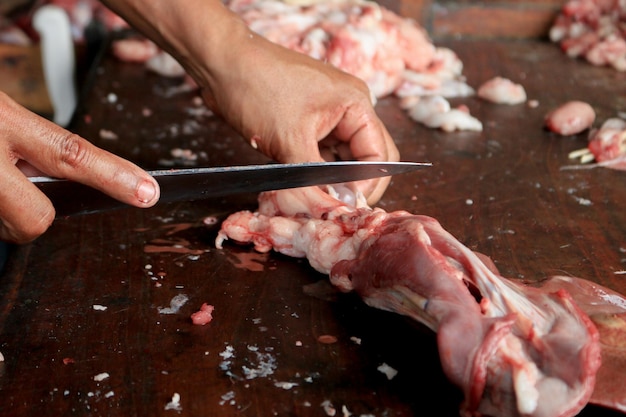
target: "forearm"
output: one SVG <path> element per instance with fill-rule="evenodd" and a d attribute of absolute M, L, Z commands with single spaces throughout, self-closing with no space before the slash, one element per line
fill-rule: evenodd
<path fill-rule="evenodd" d="M 102 0 L 102 2 L 122 17 L 136 29 L 148 37 L 173 56 L 183 65 L 191 76 L 204 88 L 209 88 L 222 76 L 221 72 L 226 68 L 233 68 L 232 61 L 241 56 L 242 40 L 252 38 L 252 34 L 240 18 L 229 10 L 220 0 Z"/>

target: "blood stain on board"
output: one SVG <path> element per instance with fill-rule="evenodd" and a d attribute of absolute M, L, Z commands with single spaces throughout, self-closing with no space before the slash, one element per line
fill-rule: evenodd
<path fill-rule="evenodd" d="M 252 252 L 242 252 L 238 253 L 232 252 L 229 255 L 228 259 L 235 267 L 239 269 L 243 269 L 255 272 L 261 272 L 265 270 L 265 263 L 268 259 L 268 255 L 260 253 Z"/>

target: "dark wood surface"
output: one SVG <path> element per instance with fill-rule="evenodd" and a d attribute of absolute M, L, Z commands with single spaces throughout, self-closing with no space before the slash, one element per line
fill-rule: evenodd
<path fill-rule="evenodd" d="M 131 209 L 56 221 L 49 232 L 31 244 L 11 249 L 0 283 L 0 349 L 6 360 L 0 364 L 0 416 L 326 416 L 322 403 L 329 400 L 342 416 L 342 405 L 356 416 L 457 416 L 462 393 L 442 375 L 432 332 L 398 315 L 367 308 L 355 295 L 337 295 L 306 262 L 274 254 L 256 255 L 250 248 L 227 244 L 223 251 L 213 246 L 218 225 L 204 226 L 204 217 L 222 219 L 231 212 L 256 206 L 256 195 L 241 195 L 217 200 L 165 205 L 144 211 Z M 586 134 L 562 139 L 543 130 L 543 118 L 549 109 L 569 99 L 582 99 L 595 106 L 599 122 L 626 109 L 626 75 L 565 58 L 555 45 L 535 42 L 453 42 L 447 43 L 462 57 L 469 83 L 475 86 L 497 74 L 522 83 L 539 107 L 495 105 L 472 98 L 461 100 L 486 125 L 483 133 L 445 133 L 424 128 L 408 119 L 394 98 L 382 99 L 376 107 L 397 142 L 404 160 L 432 161 L 434 168 L 396 177 L 379 205 L 388 210 L 402 209 L 434 217 L 465 245 L 492 258 L 504 276 L 533 281 L 560 273 L 592 280 L 626 294 L 626 222 L 626 172 L 606 169 L 566 170 L 569 152 L 586 146 Z M 103 147 L 150 168 L 185 165 L 170 154 L 174 148 L 193 150 L 199 166 L 258 163 L 266 161 L 217 118 L 193 114 L 192 93 L 165 98 L 162 93 L 177 83 L 145 72 L 141 66 L 122 64 L 107 57 L 98 68 L 72 129 Z M 189 316 L 205 302 L 215 306 L 214 321 L 206 326 L 192 326 Z M 179 293 L 190 298 L 176 315 L 159 313 Z M 399 372 L 391 381 L 376 368 L 384 362 Z M 583 415 L 619 415 L 591 404 Z M 165 410 L 174 393 L 179 393 L 182 410 Z M 117 140 L 99 138 L 100 128 L 117 133 Z M 319 336 L 335 336 L 336 343 L 322 343 Z M 93 378 L 106 371 L 110 377 L 98 382 Z M 235 357 L 224 358 L 230 348 Z M 270 368 L 271 374 L 254 374 Z"/>

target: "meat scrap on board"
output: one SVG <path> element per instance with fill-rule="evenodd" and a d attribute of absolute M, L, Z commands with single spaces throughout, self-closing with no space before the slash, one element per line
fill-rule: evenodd
<path fill-rule="evenodd" d="M 565 169 L 583 169 L 599 167 L 604 167 L 619 170 L 626 170 L 626 119 L 618 117 L 608 118 L 600 127 L 590 130 L 588 138 L 589 142 L 587 147 L 574 151 L 569 154 L 569 159 L 578 159 L 583 165 L 566 166 Z M 589 163 L 595 160 L 595 163 Z"/>
<path fill-rule="evenodd" d="M 562 104 L 549 112 L 545 118 L 545 125 L 552 132 L 565 136 L 578 134 L 592 126 L 596 116 L 595 111 L 591 105 L 585 102 L 577 100 L 573 100 Z"/>
<path fill-rule="evenodd" d="M 591 400 L 601 359 L 601 335 L 584 308 L 605 303 L 610 313 L 626 314 L 626 300 L 617 293 L 608 298 L 603 295 L 611 292 L 585 280 L 573 278 L 552 278 L 544 288 L 528 286 L 500 276 L 492 262 L 461 244 L 434 219 L 404 211 L 387 212 L 379 208 L 370 208 L 359 198 L 356 207 L 345 204 L 316 187 L 262 193 L 257 212 L 245 211 L 234 213 L 224 221 L 215 244 L 221 249 L 226 239 L 252 244 L 260 252 L 274 250 L 292 257 L 305 257 L 316 270 L 329 275 L 331 283 L 342 291 L 356 291 L 368 305 L 411 317 L 436 332 L 441 363 L 448 378 L 464 392 L 462 414 L 468 416 L 574 416 Z M 604 405 L 619 407 L 624 405 L 614 398 L 601 398 Z M 577 298 L 587 303 L 576 303 Z"/>
<path fill-rule="evenodd" d="M 545 127 L 551 132 L 564 136 L 575 135 L 589 129 L 587 147 L 570 152 L 569 158 L 578 160 L 582 165 L 571 165 L 563 167 L 563 169 L 588 169 L 598 167 L 604 167 L 619 170 L 626 170 L 626 120 L 623 113 L 620 117 L 613 117 L 605 120 L 600 127 L 592 128 L 596 118 L 595 109 L 588 103 L 577 100 L 572 100 L 561 104 L 547 113 L 545 117 Z"/>
<path fill-rule="evenodd" d="M 482 123 L 470 114 L 469 109 L 465 106 L 460 106 L 456 108 L 452 108 L 449 102 L 443 97 L 439 95 L 433 95 L 424 97 L 414 97 L 406 98 L 401 101 L 401 105 L 408 110 L 408 114 L 410 118 L 430 128 L 438 128 L 444 131 L 449 132 L 458 130 L 473 131 L 482 131 L 483 127 Z"/>
<path fill-rule="evenodd" d="M 478 87 L 477 96 L 484 100 L 499 104 L 515 105 L 526 102 L 527 97 L 526 92 L 523 86 L 506 78 L 500 77 L 495 77 L 488 80 Z"/>

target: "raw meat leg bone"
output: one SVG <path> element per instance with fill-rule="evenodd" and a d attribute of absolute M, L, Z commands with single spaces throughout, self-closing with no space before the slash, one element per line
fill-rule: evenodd
<path fill-rule="evenodd" d="M 593 391 L 596 373 L 601 363 L 598 331 L 587 315 L 576 305 L 568 293 L 562 289 L 548 291 L 518 284 L 501 276 L 478 255 L 460 243 L 434 219 L 401 211 L 388 213 L 381 209 L 372 209 L 362 204 L 360 208 L 349 207 L 315 187 L 266 193 L 260 195 L 258 212 L 237 212 L 224 221 L 216 242 L 219 248 L 227 237 L 243 243 L 254 243 L 256 249 L 264 252 L 273 249 L 291 256 L 306 257 L 314 268 L 329 275 L 332 283 L 343 291 L 356 291 L 368 305 L 408 316 L 424 324 L 436 332 L 440 359 L 447 377 L 464 391 L 465 399 L 461 412 L 467 416 L 574 416 L 585 406 Z"/>
<path fill-rule="evenodd" d="M 442 366 L 449 379 L 464 390 L 466 414 L 555 416 L 574 415 L 584 406 L 592 392 L 600 357 L 597 331 L 589 319 L 574 303 L 565 291 L 547 293 L 536 288 L 520 286 L 491 272 L 477 255 L 462 245 L 441 227 L 437 221 L 429 217 L 407 215 L 390 219 L 375 236 L 372 243 L 353 260 L 340 261 L 331 271 L 331 280 L 342 288 L 356 290 L 369 305 L 407 315 L 421 321 L 436 332 Z"/>

